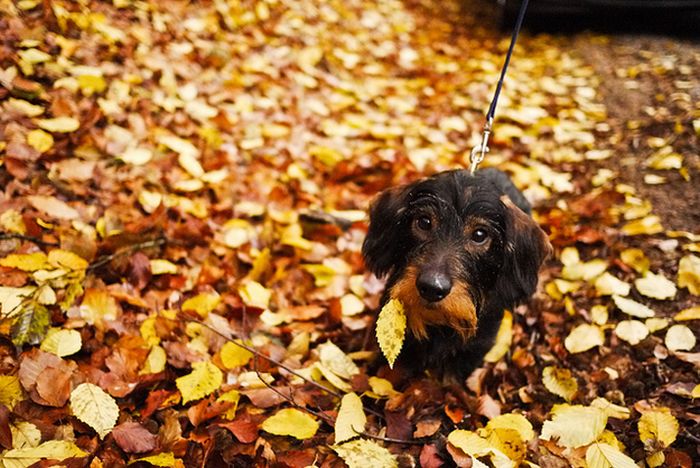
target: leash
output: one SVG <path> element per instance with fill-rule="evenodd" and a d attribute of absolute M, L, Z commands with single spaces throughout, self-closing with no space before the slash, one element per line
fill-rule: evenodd
<path fill-rule="evenodd" d="M 521 27 L 525 13 L 528 4 L 528 0 L 523 0 L 521 4 L 516 23 L 512 34 L 511 41 L 503 66 L 499 80 L 492 100 L 487 113 L 481 143 L 472 149 L 470 155 L 470 171 L 473 176 L 478 166 L 483 160 L 486 153 L 490 151 L 488 144 L 488 140 L 491 133 L 497 104 L 507 70 Z"/>

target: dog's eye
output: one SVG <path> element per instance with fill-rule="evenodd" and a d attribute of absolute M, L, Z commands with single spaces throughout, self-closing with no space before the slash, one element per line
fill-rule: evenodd
<path fill-rule="evenodd" d="M 414 220 L 414 224 L 416 228 L 422 231 L 426 231 L 426 232 L 431 230 L 433 226 L 432 220 L 427 216 L 419 216 Z"/>
<path fill-rule="evenodd" d="M 487 231 L 486 230 L 481 228 L 477 228 L 477 229 L 473 231 L 471 238 L 472 241 L 477 244 L 483 244 L 488 239 L 489 235 Z"/>

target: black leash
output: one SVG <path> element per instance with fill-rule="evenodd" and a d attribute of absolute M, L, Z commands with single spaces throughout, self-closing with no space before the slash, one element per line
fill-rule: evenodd
<path fill-rule="evenodd" d="M 494 95 L 486 115 L 486 122 L 484 126 L 482 139 L 481 143 L 472 149 L 470 155 L 470 171 L 473 175 L 478 166 L 483 160 L 487 152 L 489 152 L 488 139 L 491 133 L 497 104 L 507 70 L 521 27 L 525 13 L 528 4 L 528 0 L 523 0 L 521 4 L 515 26 L 512 34 L 511 41 Z"/>

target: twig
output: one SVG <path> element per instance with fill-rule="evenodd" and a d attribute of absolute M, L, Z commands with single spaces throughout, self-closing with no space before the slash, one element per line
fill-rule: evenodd
<path fill-rule="evenodd" d="M 410 440 L 398 439 L 373 435 L 363 431 L 357 431 L 353 425 L 351 428 L 357 435 L 365 437 L 376 440 L 378 440 L 389 443 L 393 443 L 409 445 L 424 445 L 426 441 L 431 439 L 421 440 Z"/>
<path fill-rule="evenodd" d="M 42 240 L 36 237 L 16 233 L 0 232 L 0 240 L 4 240 L 17 239 L 31 242 L 39 245 L 53 247 L 57 247 L 59 244 Z"/>
<path fill-rule="evenodd" d="M 157 247 L 169 242 L 166 238 L 162 237 L 153 240 L 131 245 L 121 248 L 114 252 L 114 253 L 102 256 L 88 266 L 87 271 L 93 271 L 109 263 L 118 257 L 129 254 L 135 251 L 144 250 L 148 248 Z"/>

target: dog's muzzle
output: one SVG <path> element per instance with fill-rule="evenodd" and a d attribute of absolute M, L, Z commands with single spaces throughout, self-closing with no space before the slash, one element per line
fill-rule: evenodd
<path fill-rule="evenodd" d="M 416 281 L 416 286 L 422 298 L 431 303 L 440 301 L 449 295 L 452 288 L 452 282 L 450 276 L 443 271 L 433 268 L 429 268 L 421 271 Z"/>

